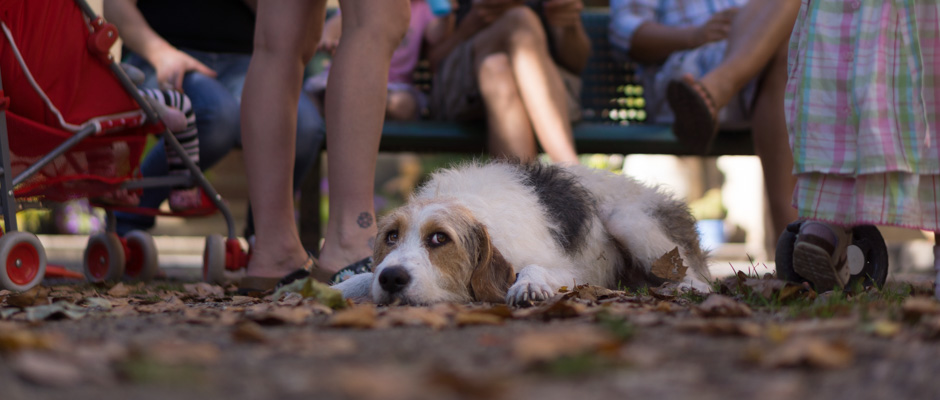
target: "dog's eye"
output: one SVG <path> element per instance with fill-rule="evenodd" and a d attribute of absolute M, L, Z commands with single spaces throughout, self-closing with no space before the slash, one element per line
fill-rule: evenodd
<path fill-rule="evenodd" d="M 389 231 L 386 237 L 386 241 L 388 244 L 392 244 L 397 243 L 397 242 L 399 238 L 399 234 L 397 230 Z"/>
<path fill-rule="evenodd" d="M 428 239 L 429 243 L 433 246 L 439 246 L 447 243 L 450 239 L 446 234 L 439 232 L 430 235 Z"/>

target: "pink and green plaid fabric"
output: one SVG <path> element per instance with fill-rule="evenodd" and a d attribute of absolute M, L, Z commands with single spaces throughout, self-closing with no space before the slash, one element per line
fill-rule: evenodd
<path fill-rule="evenodd" d="M 940 172 L 940 144 L 937 121 L 940 95 L 940 7 L 937 0 L 802 0 L 802 6 L 790 40 L 786 108 L 788 126 L 798 182 L 793 198 L 802 217 L 849 225 L 864 223 L 894 225 L 938 231 L 937 176 Z"/>

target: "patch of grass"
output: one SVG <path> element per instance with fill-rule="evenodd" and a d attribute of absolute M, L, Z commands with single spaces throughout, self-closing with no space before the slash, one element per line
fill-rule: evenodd
<path fill-rule="evenodd" d="M 598 325 L 600 326 L 608 332 L 616 339 L 622 342 L 630 340 L 636 334 L 636 327 L 627 319 L 621 316 L 613 315 L 605 310 L 598 313 L 596 317 Z"/>
<path fill-rule="evenodd" d="M 615 368 L 618 364 L 614 359 L 600 354 L 588 352 L 581 354 L 569 356 L 564 356 L 542 364 L 536 367 L 536 371 L 547 374 L 562 377 L 575 377 L 598 373 Z"/>

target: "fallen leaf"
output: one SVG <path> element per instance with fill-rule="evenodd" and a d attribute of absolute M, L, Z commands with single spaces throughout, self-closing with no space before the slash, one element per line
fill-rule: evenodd
<path fill-rule="evenodd" d="M 301 294 L 304 298 L 314 298 L 319 302 L 334 309 L 342 309 L 348 307 L 349 303 L 343 298 L 342 293 L 338 290 L 334 289 L 328 285 L 318 281 L 312 277 L 295 281 L 278 289 L 273 296 L 276 300 L 282 297 L 285 293 L 294 292 Z"/>
<path fill-rule="evenodd" d="M 239 306 L 249 304 L 253 304 L 259 302 L 260 300 L 254 297 L 246 296 L 233 296 L 230 305 L 233 306 Z"/>
<path fill-rule="evenodd" d="M 221 351 L 215 344 L 206 342 L 187 342 L 175 340 L 165 340 L 150 343 L 144 346 L 139 345 L 133 349 L 133 353 L 138 357 L 161 364 L 172 365 L 208 365 L 213 364 L 218 361 L 221 355 Z"/>
<path fill-rule="evenodd" d="M 752 313 L 751 309 L 745 304 L 737 301 L 729 297 L 717 293 L 713 293 L 708 296 L 704 302 L 694 308 L 696 312 L 705 317 L 749 317 Z"/>
<path fill-rule="evenodd" d="M 246 313 L 244 317 L 261 325 L 269 325 L 292 324 L 298 325 L 304 323 L 308 317 L 313 315 L 312 310 L 301 307 L 290 307 L 275 305 L 269 305 L 265 304 L 266 308 L 262 311 Z"/>
<path fill-rule="evenodd" d="M 883 319 L 879 319 L 868 326 L 867 328 L 870 332 L 879 337 L 888 338 L 896 336 L 901 330 L 901 326 L 899 323 Z"/>
<path fill-rule="evenodd" d="M 87 313 L 87 309 L 64 301 L 60 301 L 53 304 L 29 307 L 24 310 L 26 314 L 26 319 L 32 322 L 46 320 L 51 320 L 66 319 L 77 320 L 83 318 Z"/>
<path fill-rule="evenodd" d="M 65 358 L 51 354 L 32 351 L 25 351 L 15 355 L 12 360 L 11 364 L 13 369 L 24 379 L 39 385 L 57 387 L 66 387 L 75 385 L 81 382 L 83 377 L 82 370 L 77 366 Z"/>
<path fill-rule="evenodd" d="M 62 339 L 56 335 L 35 332 L 30 330 L 22 329 L 13 329 L 9 330 L 5 329 L 0 331 L 0 352 L 7 352 L 24 350 L 29 349 L 48 349 L 52 348 L 56 340 Z"/>
<path fill-rule="evenodd" d="M 742 285 L 750 289 L 754 293 L 758 294 L 765 299 L 771 299 L 775 293 L 781 292 L 788 284 L 793 284 L 777 279 L 761 279 L 749 278 L 744 280 Z"/>
<path fill-rule="evenodd" d="M 121 306 L 116 306 L 107 314 L 113 317 L 121 317 L 135 315 L 139 314 L 135 307 L 128 305 L 123 305 Z"/>
<path fill-rule="evenodd" d="M 242 321 L 236 325 L 232 332 L 233 339 L 240 342 L 261 343 L 267 342 L 268 338 L 263 329 L 259 324 L 251 321 Z"/>
<path fill-rule="evenodd" d="M 688 267 L 684 265 L 677 246 L 672 250 L 665 254 L 654 262 L 651 267 L 651 273 L 660 278 L 672 281 L 681 281 L 686 275 L 686 271 Z"/>
<path fill-rule="evenodd" d="M 844 368 L 850 365 L 854 359 L 854 351 L 844 341 L 831 341 L 813 337 L 800 337 L 783 344 L 758 357 L 759 362 L 766 367 L 792 367 L 805 366 L 828 369 Z"/>
<path fill-rule="evenodd" d="M 504 318 L 497 315 L 472 311 L 470 312 L 466 312 L 460 313 L 454 316 L 454 322 L 457 326 L 480 325 L 502 325 Z"/>
<path fill-rule="evenodd" d="M 84 306 L 90 309 L 105 310 L 111 310 L 113 306 L 110 300 L 98 297 L 87 297 L 83 299 L 79 304 Z"/>
<path fill-rule="evenodd" d="M 130 294 L 130 290 L 122 283 L 118 283 L 106 292 L 109 296 L 116 297 L 126 297 Z"/>
<path fill-rule="evenodd" d="M 588 310 L 588 306 L 569 300 L 565 299 L 565 296 L 556 296 L 537 307 L 515 311 L 513 316 L 521 318 L 528 317 L 532 317 L 539 318 L 546 321 L 554 319 L 561 319 L 577 317 L 585 314 Z"/>
<path fill-rule="evenodd" d="M 387 366 L 352 367 L 339 367 L 330 372 L 327 381 L 331 383 L 331 390 L 335 390 L 341 397 L 366 400 L 375 399 L 406 400 L 436 398 L 426 392 L 427 388 L 419 379 L 419 375 L 399 365 L 389 365 Z"/>
<path fill-rule="evenodd" d="M 397 307 L 389 309 L 379 317 L 375 326 L 377 328 L 383 328 L 395 326 L 427 326 L 433 329 L 438 330 L 446 327 L 449 323 L 447 318 L 424 307 Z"/>
<path fill-rule="evenodd" d="M 573 297 L 591 302 L 596 302 L 607 299 L 624 296 L 627 294 L 622 291 L 617 291 L 602 287 L 590 285 L 577 285 L 573 291 Z"/>
<path fill-rule="evenodd" d="M 707 334 L 714 335 L 732 335 L 752 337 L 759 337 L 763 331 L 760 325 L 751 321 L 722 318 L 713 318 L 709 319 L 694 319 L 681 321 L 676 324 L 677 329 L 688 331 L 696 331 Z"/>
<path fill-rule="evenodd" d="M 174 296 L 163 301 L 147 305 L 136 306 L 135 310 L 141 313 L 149 313 L 154 314 L 180 311 L 186 308 L 185 302 Z"/>
<path fill-rule="evenodd" d="M 184 284 L 183 287 L 188 294 L 194 295 L 200 298 L 220 298 L 224 297 L 224 291 L 222 287 L 204 282 L 199 282 L 192 284 Z"/>
<path fill-rule="evenodd" d="M 360 304 L 336 313 L 329 319 L 328 326 L 367 329 L 374 327 L 376 323 L 376 310 L 374 305 L 368 304 Z"/>
<path fill-rule="evenodd" d="M 11 294 L 6 297 L 7 306 L 22 308 L 39 305 L 45 305 L 51 303 L 48 296 L 51 291 L 47 288 L 42 286 L 36 286 L 25 292 Z"/>
<path fill-rule="evenodd" d="M 906 321 L 915 322 L 919 321 L 924 316 L 940 315 L 940 302 L 933 298 L 929 297 L 910 297 L 906 299 L 902 305 L 902 311 L 903 317 Z"/>
<path fill-rule="evenodd" d="M 605 352 L 615 349 L 619 349 L 620 342 L 604 332 L 592 327 L 574 327 L 570 329 L 544 332 L 535 332 L 522 334 L 513 341 L 513 354 L 515 358 L 526 364 L 549 361 L 565 356 L 572 356 L 595 352 Z"/>

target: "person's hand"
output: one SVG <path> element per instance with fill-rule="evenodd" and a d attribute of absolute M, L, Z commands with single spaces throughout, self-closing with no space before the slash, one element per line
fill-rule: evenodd
<path fill-rule="evenodd" d="M 543 3 L 544 15 L 549 26 L 560 28 L 566 28 L 576 26 L 581 22 L 581 12 L 583 9 L 583 0 L 548 0 Z"/>
<path fill-rule="evenodd" d="M 189 55 L 176 49 L 169 49 L 157 55 L 151 62 L 154 67 L 156 73 L 158 84 L 163 88 L 170 88 L 182 91 L 182 86 L 184 75 L 188 72 L 192 71 L 199 72 L 210 77 L 216 77 L 217 73 L 205 65 Z"/>
<path fill-rule="evenodd" d="M 698 47 L 705 44 L 726 39 L 730 31 L 733 20 L 739 10 L 737 7 L 731 7 L 715 14 L 705 23 L 692 31 L 690 41 L 692 48 Z"/>
<path fill-rule="evenodd" d="M 522 0 L 473 0 L 470 12 L 482 20 L 484 24 L 488 25 L 497 19 L 510 9 L 518 6 L 522 6 L 523 4 Z"/>

